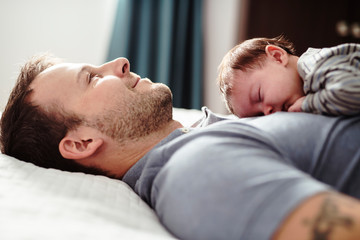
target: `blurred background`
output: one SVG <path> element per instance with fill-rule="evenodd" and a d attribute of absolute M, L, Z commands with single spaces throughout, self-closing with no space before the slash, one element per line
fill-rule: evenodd
<path fill-rule="evenodd" d="M 69 62 L 84 62 L 98 65 L 121 56 L 127 57 L 131 64 L 131 70 L 156 82 L 164 82 L 173 90 L 175 107 L 199 109 L 204 104 L 217 113 L 227 113 L 216 85 L 217 68 L 225 53 L 239 42 L 251 37 L 273 37 L 283 34 L 295 43 L 298 56 L 309 47 L 329 47 L 345 42 L 360 42 L 360 0 L 332 0 L 204 0 L 32 0 L 0 0 L 0 112 L 4 108 L 9 94 L 14 84 L 21 64 L 34 54 L 47 51 Z"/>

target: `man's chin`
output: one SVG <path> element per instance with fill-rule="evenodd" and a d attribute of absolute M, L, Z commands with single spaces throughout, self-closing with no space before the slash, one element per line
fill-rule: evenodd
<path fill-rule="evenodd" d="M 153 83 L 152 86 L 152 88 L 161 88 L 166 89 L 171 92 L 170 88 L 166 85 L 162 83 Z"/>
<path fill-rule="evenodd" d="M 171 91 L 169 87 L 166 85 L 162 83 L 154 83 L 152 87 L 159 93 L 165 95 L 163 96 L 168 96 L 172 99 L 173 96 Z"/>

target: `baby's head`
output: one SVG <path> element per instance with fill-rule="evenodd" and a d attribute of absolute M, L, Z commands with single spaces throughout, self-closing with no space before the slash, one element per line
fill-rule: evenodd
<path fill-rule="evenodd" d="M 274 38 L 256 38 L 247 40 L 232 48 L 224 57 L 219 67 L 218 82 L 221 91 L 224 97 L 228 110 L 239 117 L 243 117 L 254 116 L 273 113 L 277 111 L 285 111 L 300 97 L 304 95 L 302 88 L 303 84 L 297 71 L 297 62 L 298 58 L 295 54 L 295 50 L 293 44 L 281 36 Z"/>

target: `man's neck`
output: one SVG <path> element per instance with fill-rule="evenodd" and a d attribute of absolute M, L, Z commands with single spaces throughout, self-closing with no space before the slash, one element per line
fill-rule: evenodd
<path fill-rule="evenodd" d="M 140 139 L 128 142 L 124 144 L 120 144 L 116 147 L 116 151 L 112 153 L 110 157 L 114 163 L 120 163 L 121 167 L 115 164 L 114 167 L 114 173 L 116 178 L 120 178 L 137 162 L 147 153 L 161 141 L 165 138 L 171 133 L 175 130 L 184 126 L 180 122 L 173 120 L 167 123 L 167 124 L 157 131 L 150 134 Z"/>

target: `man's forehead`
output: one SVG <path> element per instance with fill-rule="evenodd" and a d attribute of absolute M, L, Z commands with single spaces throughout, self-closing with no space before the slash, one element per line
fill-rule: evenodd
<path fill-rule="evenodd" d="M 79 64 L 65 63 L 60 63 L 46 69 L 37 76 L 31 84 L 30 87 L 33 91 L 31 99 L 36 102 L 42 105 L 46 104 L 48 101 L 52 102 L 57 99 L 62 95 L 69 95 L 73 87 L 71 84 L 73 78 L 76 78 L 77 68 L 79 68 Z M 66 91 L 63 89 L 67 89 Z"/>
<path fill-rule="evenodd" d="M 81 64 L 75 63 L 58 63 L 60 64 L 56 64 L 46 69 L 37 76 L 40 77 L 41 77 L 52 74 L 59 74 L 62 72 L 71 70 L 75 70 L 80 67 Z"/>

